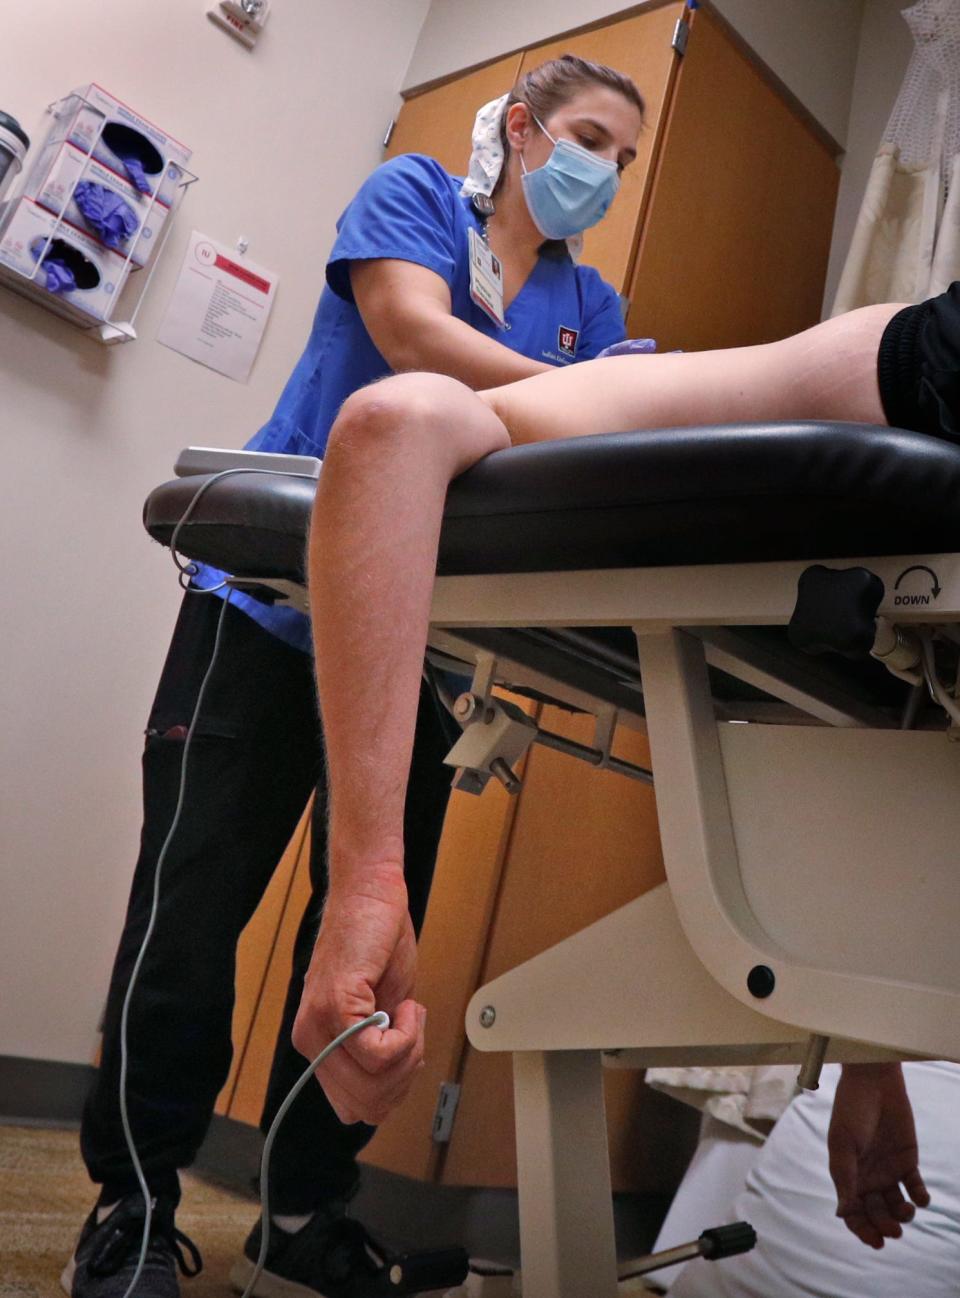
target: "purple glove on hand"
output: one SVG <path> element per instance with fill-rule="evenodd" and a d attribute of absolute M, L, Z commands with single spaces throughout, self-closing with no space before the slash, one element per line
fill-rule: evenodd
<path fill-rule="evenodd" d="M 657 345 L 655 339 L 645 338 L 638 339 L 627 339 L 603 349 L 598 355 L 597 359 L 623 355 L 650 354 L 657 352 Z"/>

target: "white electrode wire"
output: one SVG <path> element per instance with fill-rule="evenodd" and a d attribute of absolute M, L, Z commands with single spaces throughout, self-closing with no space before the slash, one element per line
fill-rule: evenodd
<path fill-rule="evenodd" d="M 223 470 L 211 476 L 201 484 L 175 526 L 169 542 L 169 546 L 174 563 L 180 575 L 180 584 L 182 588 L 188 588 L 189 581 L 197 574 L 197 568 L 193 562 L 182 563 L 177 552 L 177 544 L 181 530 L 192 516 L 201 499 L 214 484 L 228 477 L 244 474 L 254 474 L 304 479 L 317 483 L 317 475 L 260 468 L 237 467 Z M 205 594 L 218 593 L 229 584 L 226 580 L 213 587 L 201 588 Z"/>
<path fill-rule="evenodd" d="M 145 1216 L 140 1253 L 135 1273 L 123 1297 L 130 1298 L 142 1274 L 149 1245 L 152 1216 L 152 1203 L 150 1193 L 136 1148 L 129 1119 L 127 1099 L 128 1043 L 127 1036 L 130 1005 L 141 967 L 155 926 L 159 903 L 159 887 L 162 869 L 166 855 L 178 827 L 185 798 L 187 766 L 190 745 L 198 721 L 205 692 L 217 661 L 223 626 L 231 592 L 227 591 L 219 615 L 211 658 L 199 689 L 194 710 L 185 740 L 181 763 L 178 796 L 172 821 L 158 856 L 154 874 L 152 904 L 147 927 L 132 972 L 122 1007 L 120 1031 L 121 1062 L 119 1096 L 121 1119 L 125 1138 L 145 1204 Z"/>
<path fill-rule="evenodd" d="M 270 1217 L 269 1202 L 269 1162 L 275 1137 L 282 1121 L 300 1092 L 313 1077 L 316 1070 L 334 1050 L 355 1034 L 371 1026 L 375 1026 L 385 1030 L 390 1024 L 389 1016 L 384 1011 L 378 1011 L 344 1030 L 321 1051 L 307 1066 L 282 1103 L 272 1122 L 265 1140 L 261 1160 L 260 1183 L 261 1211 L 261 1240 L 259 1254 L 254 1271 L 243 1293 L 242 1298 L 250 1298 L 263 1270 L 269 1247 Z"/>
<path fill-rule="evenodd" d="M 937 673 L 932 642 L 930 634 L 921 629 L 917 631 L 920 640 L 924 672 L 929 689 L 935 700 L 948 714 L 955 724 L 960 724 L 960 705 L 949 695 L 939 679 Z"/>
<path fill-rule="evenodd" d="M 230 468 L 211 476 L 201 484 L 174 528 L 169 545 L 174 564 L 178 568 L 180 584 L 194 594 L 213 594 L 227 588 L 219 614 L 211 657 L 199 689 L 195 706 L 185 740 L 181 763 L 178 796 L 171 824 L 158 855 L 154 877 L 151 909 L 146 930 L 134 964 L 121 1011 L 120 1038 L 121 1063 L 119 1089 L 119 1105 L 124 1136 L 145 1205 L 145 1215 L 141 1245 L 136 1270 L 122 1298 L 130 1298 L 142 1274 L 149 1246 L 153 1207 L 150 1193 L 136 1147 L 129 1118 L 127 1099 L 128 1047 L 128 1020 L 132 997 L 156 922 L 159 904 L 159 889 L 162 867 L 178 826 L 185 798 L 187 765 L 190 746 L 199 717 L 204 696 L 218 657 L 226 611 L 232 593 L 226 581 L 208 589 L 191 587 L 183 581 L 197 574 L 193 563 L 181 563 L 176 550 L 180 532 L 207 491 L 217 482 L 230 476 L 253 473 L 316 480 L 316 475 L 258 468 Z M 367 1024 L 362 1022 L 337 1039 L 327 1048 L 324 1056 L 349 1035 Z M 302 1081 L 287 1099 L 295 1098 Z M 289 1103 L 285 1103 L 277 1117 L 286 1112 Z"/>

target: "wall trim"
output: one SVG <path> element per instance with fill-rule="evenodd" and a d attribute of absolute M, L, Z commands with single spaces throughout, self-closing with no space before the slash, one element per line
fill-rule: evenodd
<path fill-rule="evenodd" d="M 35 1121 L 70 1124 L 79 1122 L 84 1102 L 96 1073 L 94 1065 L 33 1059 L 15 1056 L 0 1055 L 0 1120 Z"/>

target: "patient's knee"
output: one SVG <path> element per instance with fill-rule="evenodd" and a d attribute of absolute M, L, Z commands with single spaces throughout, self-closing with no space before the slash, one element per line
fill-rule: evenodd
<path fill-rule="evenodd" d="M 428 445 L 439 437 L 444 426 L 449 426 L 451 411 L 466 389 L 456 380 L 440 375 L 421 373 L 412 373 L 393 376 L 355 392 L 344 403 L 330 433 L 327 454 L 382 454 L 393 448 L 409 449 L 422 444 Z"/>

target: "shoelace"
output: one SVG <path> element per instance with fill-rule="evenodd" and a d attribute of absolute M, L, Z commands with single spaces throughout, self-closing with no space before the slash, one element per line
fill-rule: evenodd
<path fill-rule="evenodd" d="M 125 1213 L 120 1217 L 122 1209 L 118 1209 L 106 1220 L 114 1226 L 90 1255 L 88 1270 L 91 1276 L 103 1277 L 115 1274 L 139 1251 L 143 1228 L 143 1213 Z M 171 1214 L 158 1211 L 154 1217 L 146 1261 L 166 1260 L 166 1256 L 173 1256 L 182 1274 L 188 1277 L 198 1276 L 203 1266 L 201 1254 L 193 1241 L 174 1225 Z M 189 1264 L 180 1245 L 185 1246 L 190 1258 Z"/>

